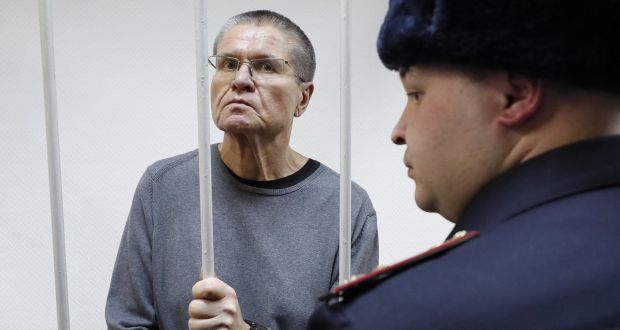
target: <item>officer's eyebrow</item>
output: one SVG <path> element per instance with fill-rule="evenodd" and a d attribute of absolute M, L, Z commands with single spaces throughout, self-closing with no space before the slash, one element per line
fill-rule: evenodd
<path fill-rule="evenodd" d="M 399 75 L 401 79 L 404 78 L 404 77 L 409 70 L 409 67 L 404 67 L 399 69 Z"/>
<path fill-rule="evenodd" d="M 405 80 L 408 84 L 412 84 L 418 82 L 421 77 L 419 71 L 416 67 L 412 66 L 407 66 L 409 67 L 400 68 L 399 70 L 399 74 L 401 81 L 405 82 Z"/>

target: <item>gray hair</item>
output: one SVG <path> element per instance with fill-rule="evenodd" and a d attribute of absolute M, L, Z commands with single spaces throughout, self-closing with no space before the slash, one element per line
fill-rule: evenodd
<path fill-rule="evenodd" d="M 267 10 L 257 10 L 242 13 L 229 18 L 224 24 L 215 38 L 213 49 L 213 53 L 217 55 L 217 48 L 224 34 L 234 27 L 240 25 L 252 25 L 259 26 L 268 25 L 276 28 L 295 37 L 297 40 L 291 50 L 291 56 L 290 63 L 293 68 L 301 80 L 305 82 L 309 82 L 313 80 L 316 64 L 314 49 L 310 41 L 302 29 L 288 18 L 275 12 Z"/>

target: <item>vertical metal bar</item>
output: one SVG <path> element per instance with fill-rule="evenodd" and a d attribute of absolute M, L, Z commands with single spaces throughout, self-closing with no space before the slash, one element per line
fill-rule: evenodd
<path fill-rule="evenodd" d="M 350 96 L 350 25 L 349 4 L 349 0 L 341 0 L 340 41 L 340 96 L 341 102 L 340 109 L 341 113 L 340 124 L 340 232 L 339 259 L 339 282 L 341 284 L 350 279 L 351 275 L 351 168 L 350 164 L 351 152 L 351 119 Z"/>
<path fill-rule="evenodd" d="M 51 8 L 51 0 L 39 0 L 39 13 L 41 44 L 46 123 L 46 132 L 51 211 L 54 264 L 57 316 L 58 329 L 68 330 L 70 322 L 69 317 L 67 276 L 66 264 L 64 230 L 61 171 L 60 164 L 57 109 L 55 69 L 53 34 L 53 26 Z"/>
<path fill-rule="evenodd" d="M 209 93 L 208 66 L 207 62 L 208 56 L 207 23 L 207 0 L 195 0 L 195 22 L 197 89 L 198 121 L 199 155 L 200 197 L 201 232 L 201 248 L 202 262 L 201 271 L 203 278 L 215 276 L 214 263 L 213 232 L 212 191 L 211 168 L 210 139 L 210 114 Z"/>

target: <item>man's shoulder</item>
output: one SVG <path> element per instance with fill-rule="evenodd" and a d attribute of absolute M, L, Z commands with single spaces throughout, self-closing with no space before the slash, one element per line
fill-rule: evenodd
<path fill-rule="evenodd" d="M 318 161 L 319 163 L 319 167 L 316 172 L 319 176 L 320 184 L 326 187 L 334 189 L 339 189 L 340 181 L 340 175 L 335 171 L 328 166 Z M 359 184 L 352 180 L 351 183 L 351 187 L 352 197 L 355 199 L 363 199 L 368 195 L 365 189 L 359 185 Z"/>
<path fill-rule="evenodd" d="M 163 178 L 171 173 L 179 174 L 194 173 L 198 170 L 197 163 L 198 153 L 197 149 L 192 151 L 167 158 L 159 160 L 148 166 L 146 171 L 151 181 L 156 182 L 160 181 Z"/>

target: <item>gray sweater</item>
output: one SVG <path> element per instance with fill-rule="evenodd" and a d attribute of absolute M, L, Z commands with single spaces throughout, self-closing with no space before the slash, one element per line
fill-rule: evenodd
<path fill-rule="evenodd" d="M 336 284 L 338 278 L 339 178 L 335 172 L 323 165 L 301 182 L 285 189 L 263 189 L 243 184 L 229 173 L 219 156 L 218 148 L 212 145 L 212 168 L 215 270 L 218 277 L 235 288 L 244 317 L 274 329 L 304 329 L 318 298 Z M 198 151 L 194 151 L 157 162 L 148 168 L 138 185 L 119 249 L 106 305 L 106 319 L 109 329 L 187 329 L 188 309 L 193 284 L 199 279 L 201 259 L 198 160 Z M 378 245 L 376 215 L 368 196 L 362 188 L 353 183 L 352 192 L 352 273 L 365 273 L 376 267 L 378 260 Z"/>

